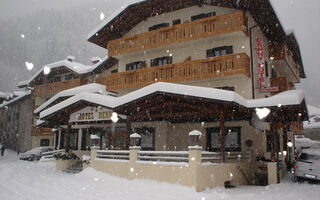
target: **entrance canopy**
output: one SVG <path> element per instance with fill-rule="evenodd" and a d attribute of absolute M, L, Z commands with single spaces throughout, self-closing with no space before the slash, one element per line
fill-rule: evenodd
<path fill-rule="evenodd" d="M 271 97 L 262 99 L 246 100 L 235 92 L 205 87 L 200 87 L 177 84 L 158 82 L 135 91 L 120 97 L 116 97 L 88 92 L 82 92 L 51 107 L 45 110 L 40 113 L 40 119 L 46 121 L 45 125 L 50 126 L 68 123 L 71 114 L 88 106 L 108 108 L 122 115 L 126 115 L 130 121 L 157 121 L 161 120 L 178 122 L 183 121 L 189 121 L 193 122 L 200 121 L 215 121 L 219 119 L 222 113 L 226 121 L 237 120 L 250 120 L 255 112 L 255 108 L 268 108 L 271 112 L 263 121 L 303 121 L 308 119 L 307 111 L 304 99 L 304 95 L 302 91 L 294 90 L 281 93 Z"/>

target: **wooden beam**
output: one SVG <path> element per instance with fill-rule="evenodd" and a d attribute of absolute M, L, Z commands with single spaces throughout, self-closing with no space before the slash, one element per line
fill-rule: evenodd
<path fill-rule="evenodd" d="M 71 125 L 69 122 L 68 125 L 66 137 L 66 143 L 65 152 L 68 153 L 69 153 L 70 149 L 70 141 L 71 129 Z"/>

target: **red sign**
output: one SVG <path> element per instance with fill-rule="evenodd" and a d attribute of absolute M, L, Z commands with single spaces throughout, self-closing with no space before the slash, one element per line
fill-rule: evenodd
<path fill-rule="evenodd" d="M 263 38 L 257 38 L 257 47 L 258 65 L 258 88 L 265 88 L 266 86 L 265 68 L 264 51 L 263 42 Z"/>
<path fill-rule="evenodd" d="M 272 87 L 268 88 L 261 88 L 260 91 L 262 93 L 273 92 L 277 92 L 278 91 L 278 87 Z"/>

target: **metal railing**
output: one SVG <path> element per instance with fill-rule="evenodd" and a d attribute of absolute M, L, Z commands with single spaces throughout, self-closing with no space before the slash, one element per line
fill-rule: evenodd
<path fill-rule="evenodd" d="M 162 162 L 188 162 L 189 160 L 189 152 L 187 151 L 139 151 L 138 154 L 138 160 L 143 161 Z"/>
<path fill-rule="evenodd" d="M 121 150 L 98 150 L 97 153 L 96 158 L 99 159 L 116 160 L 129 160 L 130 156 L 129 157 L 130 152 L 129 151 Z"/>

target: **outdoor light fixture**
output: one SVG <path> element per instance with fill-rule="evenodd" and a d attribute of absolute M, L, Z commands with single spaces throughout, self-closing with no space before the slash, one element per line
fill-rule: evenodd
<path fill-rule="evenodd" d="M 287 155 L 287 151 L 283 151 L 283 155 L 286 156 Z"/>
<path fill-rule="evenodd" d="M 270 109 L 266 108 L 256 108 L 255 110 L 257 115 L 259 119 L 262 119 L 269 115 L 270 111 Z"/>
<path fill-rule="evenodd" d="M 293 145 L 293 143 L 292 142 L 288 142 L 287 145 L 288 147 L 292 147 Z"/>
<path fill-rule="evenodd" d="M 119 117 L 118 119 L 118 114 L 115 112 L 113 112 L 111 118 L 112 122 L 116 123 L 117 121 L 118 123 Z"/>
<path fill-rule="evenodd" d="M 45 75 L 48 75 L 50 72 L 52 70 L 48 67 L 44 67 L 43 71 Z"/>

